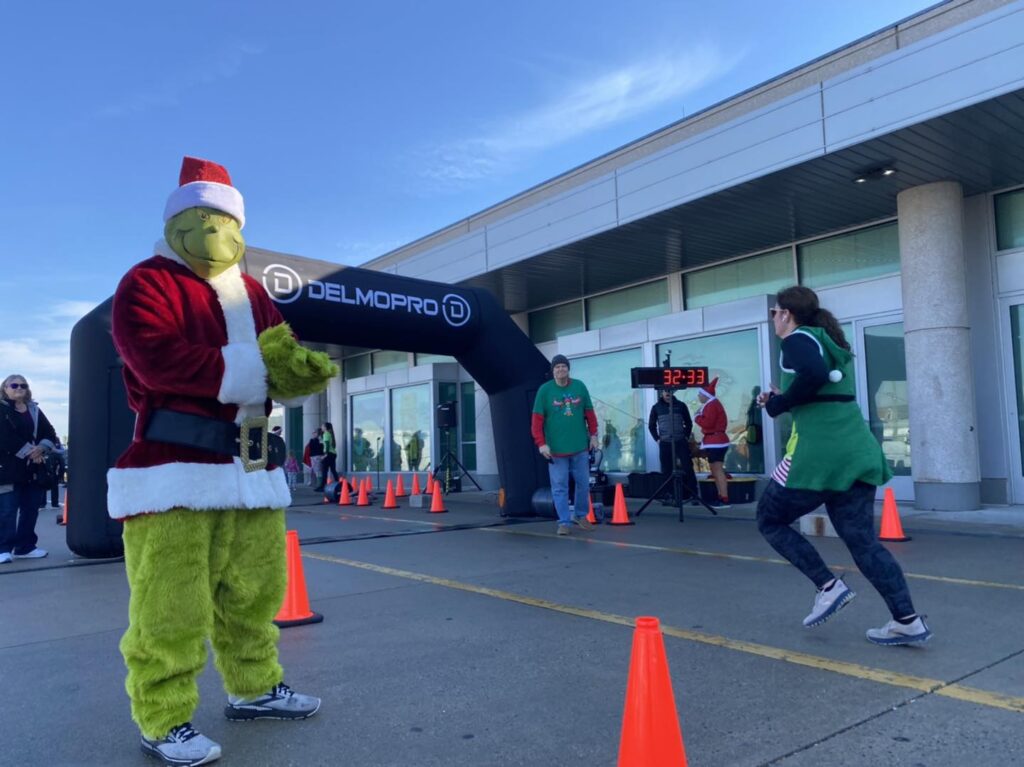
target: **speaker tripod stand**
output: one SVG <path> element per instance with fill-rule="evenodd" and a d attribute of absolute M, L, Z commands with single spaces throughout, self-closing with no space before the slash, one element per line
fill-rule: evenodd
<path fill-rule="evenodd" d="M 481 487 L 457 457 L 451 449 L 450 441 L 451 437 L 450 433 L 451 429 L 446 427 L 443 431 L 444 437 L 445 453 L 432 474 L 436 482 L 439 474 L 443 473 L 442 493 L 447 496 L 452 490 L 452 477 L 453 465 L 458 467 L 461 471 L 463 476 L 468 477 L 478 490 L 483 491 Z"/>

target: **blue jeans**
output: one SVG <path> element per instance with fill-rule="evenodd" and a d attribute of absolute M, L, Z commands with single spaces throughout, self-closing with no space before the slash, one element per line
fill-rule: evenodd
<path fill-rule="evenodd" d="M 572 520 L 569 509 L 568 494 L 569 479 L 570 473 L 575 482 L 575 512 L 577 516 L 586 516 L 589 508 L 589 452 L 585 450 L 568 456 L 552 456 L 552 460 L 549 464 L 549 474 L 553 501 L 560 525 L 572 525 Z"/>
<path fill-rule="evenodd" d="M 0 553 L 26 554 L 35 549 L 38 539 L 35 533 L 35 528 L 39 507 L 45 499 L 44 490 L 27 484 L 15 484 L 12 492 L 0 494 Z"/>

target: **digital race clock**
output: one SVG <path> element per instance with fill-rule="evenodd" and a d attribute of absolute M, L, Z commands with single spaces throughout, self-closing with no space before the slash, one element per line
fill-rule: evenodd
<path fill-rule="evenodd" d="M 637 367 L 631 369 L 632 388 L 660 388 L 679 389 L 706 385 L 709 380 L 708 367 Z"/>

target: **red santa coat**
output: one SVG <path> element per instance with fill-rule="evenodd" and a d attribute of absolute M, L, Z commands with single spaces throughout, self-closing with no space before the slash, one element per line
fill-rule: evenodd
<path fill-rule="evenodd" d="M 120 282 L 113 301 L 112 330 L 115 347 L 125 363 L 124 376 L 129 405 L 137 415 L 133 441 L 108 473 L 108 508 L 110 516 L 118 519 L 180 507 L 196 509 L 288 507 L 291 499 L 283 471 L 277 467 L 246 473 L 239 458 L 166 443 L 147 441 L 143 436 L 151 411 L 161 408 L 239 423 L 246 417 L 270 414 L 271 403 L 267 396 L 266 371 L 257 342 L 257 334 L 284 321 L 262 286 L 235 266 L 207 281 L 192 272 L 164 241 L 157 243 L 157 255 L 133 267 Z"/>
<path fill-rule="evenodd" d="M 701 429 L 703 434 L 701 448 L 719 448 L 728 447 L 730 443 L 727 433 L 728 419 L 724 407 L 717 398 L 713 398 L 704 403 L 693 419 Z"/>

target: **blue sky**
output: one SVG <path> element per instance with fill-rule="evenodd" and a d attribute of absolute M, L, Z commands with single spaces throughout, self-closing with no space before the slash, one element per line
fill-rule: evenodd
<path fill-rule="evenodd" d="M 162 232 L 162 211 L 186 153 L 225 164 L 246 203 L 246 240 L 250 245 L 342 263 L 360 264 L 932 5 L 918 0 L 753 0 L 620 3 L 603 0 L 329 3 L 209 2 L 37 2 L 6 4 L 0 16 L 1 103 L 0 274 L 0 373 L 22 372 L 61 435 L 67 432 L 68 336 L 76 319 L 111 295 L 125 269 L 147 257 Z"/>

